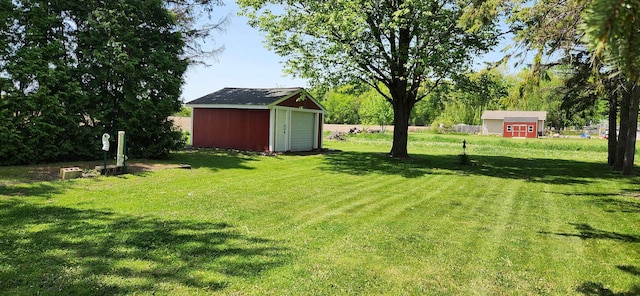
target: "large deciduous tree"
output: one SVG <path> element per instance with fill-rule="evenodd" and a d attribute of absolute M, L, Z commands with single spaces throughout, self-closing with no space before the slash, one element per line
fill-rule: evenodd
<path fill-rule="evenodd" d="M 267 33 L 267 46 L 285 58 L 288 71 L 301 77 L 310 79 L 312 84 L 323 83 L 338 85 L 348 82 L 361 81 L 374 87 L 392 106 L 394 114 L 394 129 L 393 144 L 390 154 L 394 157 L 407 157 L 408 126 L 412 107 L 441 82 L 454 73 L 462 72 L 474 57 L 489 50 L 497 42 L 495 24 L 493 19 L 476 22 L 464 19 L 465 8 L 471 7 L 474 1 L 434 0 L 329 0 L 325 1 L 309 0 L 288 1 L 280 0 L 238 0 L 243 12 L 250 20 L 250 24 Z M 420 89 L 425 81 L 431 81 L 430 88 Z M 380 89 L 380 82 L 387 90 Z"/>

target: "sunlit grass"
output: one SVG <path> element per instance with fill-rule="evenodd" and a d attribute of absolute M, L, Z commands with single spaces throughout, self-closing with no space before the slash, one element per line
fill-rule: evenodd
<path fill-rule="evenodd" d="M 215 151 L 175 154 L 170 162 L 192 164 L 193 170 L 174 169 L 130 175 L 62 181 L 26 183 L 20 167 L 0 168 L 0 176 L 22 176 L 0 186 L 0 291 L 9 295 L 128 294 L 197 295 L 223 294 L 260 295 L 325 295 L 348 294 L 425 295 L 537 295 L 541 294 L 632 295 L 640 292 L 640 203 L 637 177 L 622 177 L 606 167 L 606 141 L 593 139 L 506 140 L 498 137 L 454 136 L 415 133 L 410 135 L 410 160 L 389 159 L 385 154 L 390 148 L 390 135 L 358 135 L 343 142 L 325 141 L 331 151 L 323 154 L 266 156 Z M 457 165 L 464 138 L 473 166 Z"/>

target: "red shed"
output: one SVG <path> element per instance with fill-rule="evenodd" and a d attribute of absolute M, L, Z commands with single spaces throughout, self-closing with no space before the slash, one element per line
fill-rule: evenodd
<path fill-rule="evenodd" d="M 538 126 L 537 128 L 538 121 L 538 117 L 505 117 L 503 125 L 503 137 L 524 138 L 537 138 L 538 134 Z"/>
<path fill-rule="evenodd" d="M 323 115 L 326 111 L 317 101 L 302 88 L 225 88 L 187 103 L 192 109 L 191 144 L 196 147 L 205 147 L 228 148 L 255 151 L 307 151 L 322 148 L 322 131 Z"/>
<path fill-rule="evenodd" d="M 504 137 L 523 138 L 535 138 L 543 134 L 547 113 L 546 111 L 504 111 L 488 110 L 483 112 L 482 116 L 483 128 L 483 134 L 500 134 Z"/>

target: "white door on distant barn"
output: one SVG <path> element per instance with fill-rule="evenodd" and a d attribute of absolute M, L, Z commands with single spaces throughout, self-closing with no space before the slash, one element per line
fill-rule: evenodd
<path fill-rule="evenodd" d="M 315 131 L 314 133 L 315 123 L 315 114 L 307 112 L 300 112 L 292 111 L 291 114 L 290 141 L 290 151 L 308 151 L 313 150 L 314 146 L 314 139 Z"/>

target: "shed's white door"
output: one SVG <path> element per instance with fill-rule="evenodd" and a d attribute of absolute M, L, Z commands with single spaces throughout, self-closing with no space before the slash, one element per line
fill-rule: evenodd
<path fill-rule="evenodd" d="M 288 125 L 287 110 L 276 110 L 275 134 L 275 151 L 288 151 Z"/>
<path fill-rule="evenodd" d="M 314 119 L 315 117 L 313 113 L 291 111 L 290 144 L 290 151 L 308 151 L 313 149 L 314 141 L 314 129 L 315 125 Z"/>

